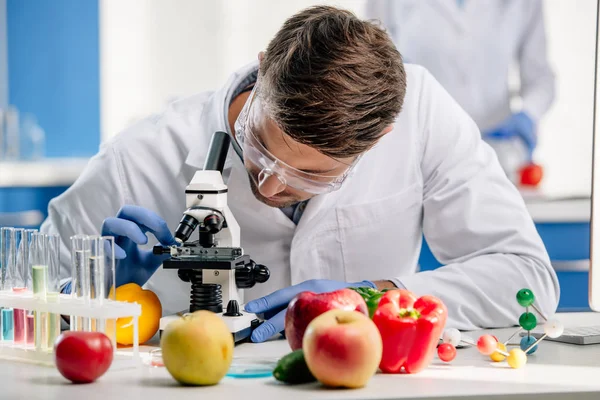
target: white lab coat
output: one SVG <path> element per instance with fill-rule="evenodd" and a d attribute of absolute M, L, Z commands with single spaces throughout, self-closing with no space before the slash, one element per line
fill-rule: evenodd
<path fill-rule="evenodd" d="M 458 102 L 484 132 L 495 127 L 511 114 L 511 98 L 515 95 L 509 91 L 509 70 L 516 64 L 519 70 L 520 90 L 518 94 L 522 100 L 522 108 L 537 123 L 551 105 L 555 95 L 554 75 L 547 58 L 543 6 L 541 0 L 466 0 L 462 9 L 457 4 L 457 0 L 367 0 L 366 18 L 381 20 L 406 61 L 424 66 Z"/>
<path fill-rule="evenodd" d="M 530 287 L 537 296 L 539 307 L 549 315 L 555 311 L 559 294 L 558 283 L 541 240 L 518 192 L 505 177 L 491 148 L 482 141 L 475 124 L 433 78 L 422 67 L 406 65 L 408 88 L 404 106 L 393 131 L 363 157 L 354 173 L 341 190 L 311 199 L 297 227 L 281 210 L 268 207 L 254 198 L 242 162 L 232 149 L 225 168 L 229 205 L 241 228 L 241 242 L 244 249 L 256 262 L 267 265 L 271 272 L 270 280 L 245 292 L 246 301 L 312 278 L 350 281 L 390 279 L 419 294 L 439 295 L 449 308 L 450 325 L 463 329 L 515 324 L 523 310 L 515 301 L 515 292 L 524 287 Z M 98 234 L 104 219 L 115 215 L 124 204 L 134 204 L 149 208 L 163 217 L 173 232 L 185 209 L 184 190 L 196 170 L 202 167 L 211 136 L 217 130 L 228 130 L 226 112 L 234 88 L 258 67 L 253 63 L 234 74 L 223 89 L 177 101 L 162 115 L 146 119 L 129 128 L 104 145 L 72 187 L 50 203 L 48 218 L 41 230 L 60 233 L 63 240 L 62 257 L 64 268 L 69 266 L 69 237 L 75 233 Z M 158 293 L 166 315 L 189 307 L 189 285 L 180 281 L 175 271 L 160 268 L 145 286 Z M 433 252 L 446 266 L 435 271 L 416 273 L 423 232 Z M 157 241 L 151 236 L 149 246 Z"/>

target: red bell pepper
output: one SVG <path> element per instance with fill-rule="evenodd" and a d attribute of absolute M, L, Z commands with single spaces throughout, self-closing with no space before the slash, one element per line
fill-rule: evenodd
<path fill-rule="evenodd" d="M 440 299 L 432 296 L 425 296 L 418 298 L 408 290 L 398 289 L 388 291 L 381 297 L 378 307 L 373 316 L 373 321 L 378 328 L 383 341 L 383 354 L 380 364 L 381 371 L 385 373 L 399 373 L 403 370 L 407 373 L 411 374 L 419 372 L 428 366 L 434 357 L 436 347 L 444 329 L 447 317 L 447 309 Z"/>

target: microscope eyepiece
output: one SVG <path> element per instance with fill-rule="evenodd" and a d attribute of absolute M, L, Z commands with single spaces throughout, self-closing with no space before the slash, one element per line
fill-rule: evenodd
<path fill-rule="evenodd" d="M 175 239 L 182 242 L 186 242 L 192 234 L 198 225 L 199 221 L 193 217 L 187 214 L 184 214 L 175 232 Z"/>

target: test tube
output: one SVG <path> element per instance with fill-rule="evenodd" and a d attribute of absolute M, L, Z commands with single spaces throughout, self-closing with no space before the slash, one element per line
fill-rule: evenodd
<path fill-rule="evenodd" d="M 59 301 L 60 285 L 60 236 L 56 234 L 48 234 L 46 237 L 46 255 L 47 267 L 46 298 L 47 302 L 51 302 L 55 303 Z M 52 313 L 46 313 L 47 326 L 46 330 L 47 336 L 45 343 L 47 349 L 52 349 L 56 339 L 60 334 L 60 314 Z"/>
<path fill-rule="evenodd" d="M 32 253 L 37 248 L 32 248 L 32 244 L 35 240 L 35 244 L 37 247 L 37 235 L 39 235 L 38 230 L 25 230 L 28 237 L 29 246 L 28 261 L 27 276 L 26 280 L 27 292 L 33 292 L 32 265 L 32 261 L 36 258 Z M 34 327 L 34 312 L 31 310 L 24 310 L 25 328 L 25 344 L 29 347 L 34 345 L 35 330 Z M 34 233 L 36 237 L 34 240 Z"/>
<path fill-rule="evenodd" d="M 7 272 L 10 255 L 10 246 L 12 235 L 14 228 L 10 227 L 2 227 L 0 230 L 0 290 L 10 290 L 11 288 L 6 287 Z"/>
<path fill-rule="evenodd" d="M 30 249 L 30 260 L 33 294 L 34 299 L 46 302 L 47 272 L 48 267 L 47 258 L 47 237 L 42 233 L 32 233 Z M 45 346 L 44 339 L 46 336 L 46 312 L 33 311 L 34 325 L 34 342 L 36 349 L 41 349 Z"/>
<path fill-rule="evenodd" d="M 15 239 L 17 243 L 17 248 L 14 272 L 12 275 L 12 291 L 15 293 L 23 293 L 27 291 L 29 272 L 28 274 L 29 264 L 29 258 L 31 231 L 19 230 L 15 230 Z M 14 309 L 13 313 L 14 343 L 18 345 L 23 345 L 26 341 L 26 310 L 22 309 Z"/>
<path fill-rule="evenodd" d="M 105 250 L 104 257 L 105 255 L 104 269 L 105 267 L 104 278 L 104 298 L 108 300 L 116 301 L 116 282 L 115 273 L 116 275 L 115 267 L 116 263 L 115 254 L 115 246 L 114 237 L 110 236 L 104 236 L 100 238 L 103 242 L 103 246 Z"/>
<path fill-rule="evenodd" d="M 97 236 L 90 237 L 90 255 L 88 267 L 85 274 L 84 280 L 87 287 L 87 292 L 89 295 L 90 304 L 95 305 L 101 305 L 104 297 L 104 244 L 101 238 Z M 90 319 L 90 330 L 93 331 L 104 332 L 105 326 L 103 319 Z"/>
<path fill-rule="evenodd" d="M 7 239 L 11 228 L 7 227 L 2 227 L 0 230 L 0 290 L 4 290 L 5 274 L 8 256 L 8 243 Z M 1 322 L 2 308 L 0 308 L 0 339 L 2 339 L 2 324 Z M 2 143 L 0 141 L 0 147 L 2 147 Z M 0 131 L 2 128 L 1 123 L 0 125 Z"/>
<path fill-rule="evenodd" d="M 26 314 L 26 345 L 28 346 L 32 346 L 34 345 L 35 333 L 34 316 L 34 312 L 29 310 Z"/>
<path fill-rule="evenodd" d="M 2 233 L 5 251 L 3 256 L 4 290 L 12 291 L 14 287 L 17 274 L 18 264 L 17 259 L 22 260 L 22 251 L 19 250 L 24 233 L 23 229 L 9 228 L 11 229 L 4 229 Z M 8 307 L 2 309 L 2 340 L 10 342 L 14 341 L 14 312 L 13 308 Z"/>
<path fill-rule="evenodd" d="M 46 301 L 47 273 L 48 265 L 46 257 L 47 255 L 47 237 L 42 233 L 37 232 L 37 233 L 32 234 L 32 241 L 30 247 L 30 266 L 31 270 L 33 294 L 34 298 Z"/>
<path fill-rule="evenodd" d="M 71 237 L 71 253 L 72 271 L 71 294 L 73 298 L 79 298 L 84 300 L 89 299 L 88 292 L 89 286 L 85 283 L 89 263 L 90 253 L 90 240 L 88 236 L 84 235 L 76 235 Z M 70 316 L 70 329 L 73 331 L 82 331 L 90 329 L 89 319 L 87 318 Z"/>
<path fill-rule="evenodd" d="M 103 236 L 98 238 L 99 244 L 97 247 L 103 249 L 103 270 L 101 271 L 102 279 L 98 282 L 101 282 L 101 290 L 102 296 L 99 297 L 100 306 L 109 301 L 116 301 L 115 264 L 116 264 L 114 250 L 115 245 L 113 236 Z M 106 334 L 113 344 L 113 348 L 117 349 L 116 336 L 116 319 L 107 319 L 102 322 L 103 326 L 102 332 Z"/>
<path fill-rule="evenodd" d="M 4 291 L 6 286 L 6 276 L 7 270 L 10 251 L 10 244 L 12 233 L 13 228 L 7 227 L 2 227 L 0 230 L 0 289 Z M 0 308 L 0 338 L 3 342 L 6 335 L 4 333 L 5 324 L 1 322 L 4 317 L 4 308 Z"/>
<path fill-rule="evenodd" d="M 27 269 L 26 271 L 27 275 L 25 279 L 26 283 L 27 291 L 32 292 L 33 288 L 32 274 L 31 253 L 32 249 L 31 248 L 31 244 L 33 240 L 33 234 L 39 234 L 38 229 L 26 229 L 25 233 L 27 237 L 28 246 L 27 261 Z"/>

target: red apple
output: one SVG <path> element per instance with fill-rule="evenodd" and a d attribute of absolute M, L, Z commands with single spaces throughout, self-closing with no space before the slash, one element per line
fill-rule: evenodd
<path fill-rule="evenodd" d="M 359 388 L 365 386 L 372 376 L 376 373 L 382 357 L 383 346 L 381 336 L 376 326 L 368 316 L 354 311 L 338 310 L 330 310 L 314 319 L 307 328 L 303 341 L 303 349 L 307 365 L 313 375 L 324 385 L 334 387 Z"/>
<path fill-rule="evenodd" d="M 308 325 L 313 319 L 327 311 L 334 309 L 339 309 L 353 311 L 357 311 L 367 316 L 369 315 L 367 306 L 364 300 L 360 294 L 352 290 L 344 288 L 340 290 L 319 294 L 307 291 L 297 295 L 288 305 L 285 320 L 285 335 L 292 350 L 296 350 L 302 348 L 302 344 L 304 333 Z"/>
<path fill-rule="evenodd" d="M 113 358 L 113 347 L 111 341 L 105 334 L 98 332 L 89 332 L 69 331 L 61 334 L 56 340 L 54 345 L 55 363 L 58 370 L 65 378 L 75 383 L 89 383 L 94 381 L 105 373 L 111 365 Z"/>

